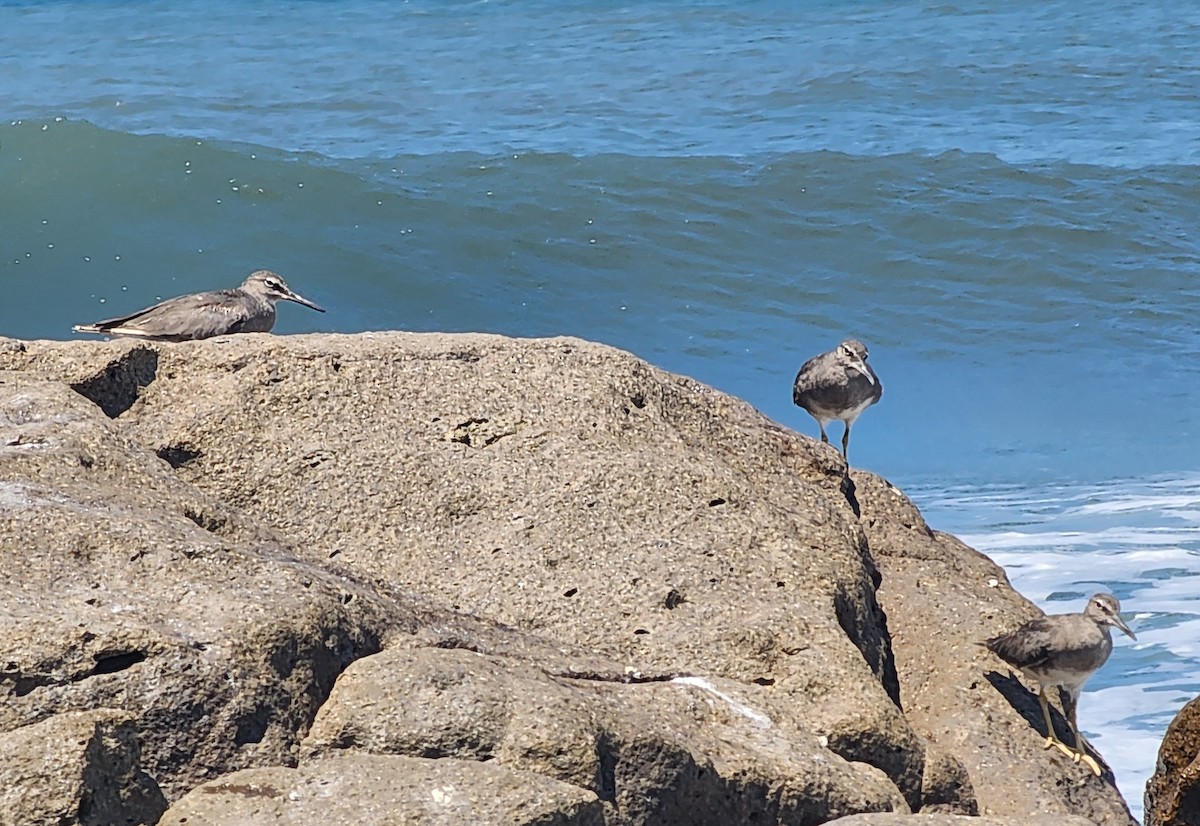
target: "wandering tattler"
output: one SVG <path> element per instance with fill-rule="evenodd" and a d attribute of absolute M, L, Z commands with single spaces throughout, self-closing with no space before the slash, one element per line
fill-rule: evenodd
<path fill-rule="evenodd" d="M 162 341 L 179 341 L 201 339 L 232 333 L 268 332 L 273 328 L 276 318 L 276 301 L 289 300 L 324 313 L 323 308 L 292 291 L 281 276 L 269 270 L 259 270 L 250 274 L 239 288 L 202 292 L 172 298 L 127 316 L 72 327 L 75 332 L 94 333 L 112 336 L 129 336 Z"/>
<path fill-rule="evenodd" d="M 1047 728 L 1046 748 L 1055 746 L 1076 762 L 1083 761 L 1097 776 L 1102 773 L 1098 764 L 1086 751 L 1091 747 L 1078 730 L 1076 718 L 1077 705 L 1082 687 L 1089 677 L 1105 663 L 1113 647 L 1110 626 L 1115 626 L 1135 640 L 1134 634 L 1120 616 L 1119 600 L 1110 594 L 1099 593 L 1092 596 L 1082 613 L 1047 615 L 1029 621 L 1013 631 L 987 640 L 984 644 L 990 651 L 1021 671 L 1039 685 L 1039 700 Z M 1055 734 L 1046 697 L 1047 689 L 1058 685 L 1067 723 L 1075 739 L 1076 748 L 1067 747 Z"/>
<path fill-rule="evenodd" d="M 830 443 L 824 425 L 835 419 L 843 421 L 845 425 L 842 441 L 842 454 L 846 459 L 851 425 L 866 408 L 879 401 L 882 395 L 882 386 L 872 368 L 867 364 L 868 348 L 856 339 L 846 339 L 835 349 L 809 359 L 800 369 L 794 382 L 793 395 L 794 403 L 809 412 L 818 422 L 822 442 Z"/>

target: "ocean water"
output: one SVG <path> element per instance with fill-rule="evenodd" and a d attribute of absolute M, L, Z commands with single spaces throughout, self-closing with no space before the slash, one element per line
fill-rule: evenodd
<path fill-rule="evenodd" d="M 271 266 L 329 313 L 283 305 L 277 331 L 476 330 L 527 336 L 570 334 L 610 343 L 747 399 L 778 421 L 815 435 L 815 423 L 790 403 L 790 383 L 800 362 L 851 334 L 867 342 L 886 394 L 855 426 L 850 458 L 905 488 L 935 527 L 957 533 L 1007 566 L 1015 585 L 1049 611 L 1078 610 L 1093 589 L 1119 594 L 1140 640 L 1124 639 L 1082 698 L 1080 723 L 1109 759 L 1135 812 L 1167 721 L 1198 689 L 1200 454 L 1196 270 L 1200 267 L 1200 7 L 1164 2 L 673 2 L 427 1 L 0 2 L 0 335 L 67 339 L 72 324 L 120 314 L 177 293 L 236 284 L 250 269 Z"/>

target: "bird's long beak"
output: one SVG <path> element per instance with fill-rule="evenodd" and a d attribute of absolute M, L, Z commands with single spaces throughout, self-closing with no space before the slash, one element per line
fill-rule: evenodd
<path fill-rule="evenodd" d="M 875 383 L 875 379 L 863 361 L 852 361 L 851 366 L 865 376 L 873 386 Z"/>
<path fill-rule="evenodd" d="M 313 302 L 294 292 L 289 289 L 286 297 L 286 299 L 310 308 L 319 312 L 325 312 L 324 308 Z"/>
<path fill-rule="evenodd" d="M 1113 615 L 1112 620 L 1113 625 L 1118 628 L 1131 638 L 1136 641 L 1136 636 L 1133 632 L 1119 615 Z"/>

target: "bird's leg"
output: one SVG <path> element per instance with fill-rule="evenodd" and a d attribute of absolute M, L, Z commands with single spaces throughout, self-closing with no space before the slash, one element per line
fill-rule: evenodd
<path fill-rule="evenodd" d="M 1078 729 L 1077 720 L 1077 700 L 1064 694 L 1063 698 L 1064 704 L 1064 708 L 1067 712 L 1067 720 L 1075 739 L 1077 749 L 1081 751 L 1090 750 L 1094 751 L 1090 743 L 1086 740 Z"/>
<path fill-rule="evenodd" d="M 1044 688 L 1039 687 L 1038 697 L 1046 725 L 1047 735 L 1043 748 L 1055 747 L 1075 761 L 1080 759 L 1077 753 L 1058 738 L 1055 732 L 1046 695 Z"/>
<path fill-rule="evenodd" d="M 1079 731 L 1076 724 L 1072 721 L 1071 728 L 1074 734 L 1078 750 L 1075 755 L 1074 759 L 1085 764 L 1096 776 L 1101 776 L 1103 772 L 1098 762 L 1088 752 L 1090 745 L 1083 737 Z"/>
<path fill-rule="evenodd" d="M 1085 764 L 1098 776 L 1102 776 L 1102 770 L 1098 763 L 1087 751 L 1096 751 L 1084 737 L 1078 728 L 1076 715 L 1077 711 L 1077 700 L 1069 698 L 1065 694 L 1061 695 L 1067 715 L 1067 721 L 1071 731 L 1075 738 L 1076 752 L 1075 760 Z"/>
<path fill-rule="evenodd" d="M 821 441 L 827 444 L 830 443 L 824 426 L 824 423 L 818 420 L 818 425 L 819 425 Z"/>
<path fill-rule="evenodd" d="M 846 422 L 842 440 L 842 453 L 844 460 L 848 460 L 848 443 L 850 431 L 850 423 Z"/>
<path fill-rule="evenodd" d="M 1043 714 L 1047 732 L 1046 740 L 1044 744 L 1044 748 L 1049 748 L 1059 742 L 1054 730 L 1051 716 L 1044 689 L 1039 689 L 1038 696 L 1040 706 Z"/>

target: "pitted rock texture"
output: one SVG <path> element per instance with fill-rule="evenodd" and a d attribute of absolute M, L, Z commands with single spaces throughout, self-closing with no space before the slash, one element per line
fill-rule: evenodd
<path fill-rule="evenodd" d="M 351 753 L 293 768 L 266 768 L 239 771 L 198 787 L 172 806 L 159 822 L 163 826 L 243 826 L 268 823 L 379 826 L 411 823 L 426 826 L 460 826 L 464 824 L 504 824 L 514 826 L 603 826 L 604 818 L 600 801 L 583 789 L 527 772 L 515 771 L 484 763 L 449 759 L 430 760 Z"/>
<path fill-rule="evenodd" d="M 1189 826 L 1200 823 L 1200 697 L 1187 702 L 1170 724 L 1159 750 L 1155 772 L 1147 783 L 1145 795 L 1145 826 Z"/>

